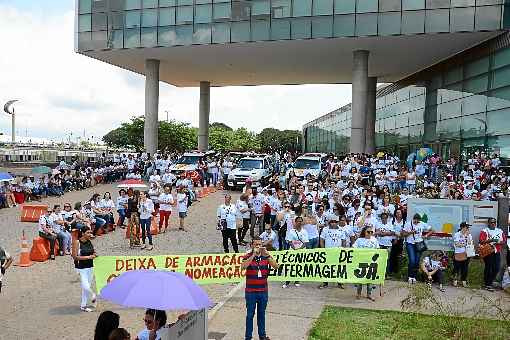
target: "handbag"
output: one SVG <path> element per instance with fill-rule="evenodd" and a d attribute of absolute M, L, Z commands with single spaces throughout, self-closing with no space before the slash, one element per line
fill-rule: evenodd
<path fill-rule="evenodd" d="M 495 253 L 495 248 L 492 244 L 488 243 L 487 243 L 480 245 L 478 250 L 480 258 L 484 258 L 494 253 Z"/>
<path fill-rule="evenodd" d="M 416 251 L 421 252 L 423 252 L 427 250 L 428 248 L 425 242 L 426 241 L 422 241 L 415 243 L 415 245 Z"/>

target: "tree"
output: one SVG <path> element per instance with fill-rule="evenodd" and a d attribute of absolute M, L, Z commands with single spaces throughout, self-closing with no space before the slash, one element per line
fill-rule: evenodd
<path fill-rule="evenodd" d="M 164 121 L 159 122 L 159 131 L 158 146 L 160 150 L 165 150 L 171 152 L 181 152 L 197 148 L 197 133 L 196 129 L 192 128 L 188 123 L 178 122 L 172 119 L 169 123 Z"/>
<path fill-rule="evenodd" d="M 233 129 L 227 125 L 223 123 L 218 122 L 214 122 L 208 126 L 211 128 L 217 128 L 229 131 L 233 131 Z"/>
<path fill-rule="evenodd" d="M 302 133 L 296 130 L 280 130 L 272 128 L 265 128 L 259 133 L 258 138 L 260 140 L 261 148 L 264 152 L 273 152 L 277 150 L 282 151 L 300 151 L 301 147 Z"/>

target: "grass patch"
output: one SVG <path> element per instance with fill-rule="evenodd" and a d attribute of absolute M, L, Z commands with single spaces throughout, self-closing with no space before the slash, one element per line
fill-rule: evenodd
<path fill-rule="evenodd" d="M 326 306 L 310 332 L 309 340 L 362 339 L 432 339 L 436 340 L 449 339 L 464 339 L 469 340 L 482 339 L 499 340 L 508 339 L 510 332 L 510 322 L 506 321 L 464 318 L 389 311 L 379 311 Z M 449 319 L 448 324 L 459 325 L 453 329 L 445 325 L 445 318 Z M 455 322 L 451 323 L 453 318 Z"/>

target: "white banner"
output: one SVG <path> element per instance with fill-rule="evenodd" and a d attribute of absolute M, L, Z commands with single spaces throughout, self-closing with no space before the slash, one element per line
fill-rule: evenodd
<path fill-rule="evenodd" d="M 185 317 L 178 321 L 173 325 L 169 328 L 165 328 L 161 333 L 161 339 L 164 340 L 208 340 L 208 334 L 207 321 L 208 315 L 207 310 L 203 309 L 202 310 L 189 312 Z"/>

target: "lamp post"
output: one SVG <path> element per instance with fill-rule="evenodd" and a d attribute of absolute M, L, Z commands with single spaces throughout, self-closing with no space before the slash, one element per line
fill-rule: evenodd
<path fill-rule="evenodd" d="M 169 123 L 169 110 L 165 110 L 166 116 L 166 122 Z"/>
<path fill-rule="evenodd" d="M 7 102 L 6 102 L 4 106 L 4 110 L 6 113 L 11 115 L 11 121 L 12 119 L 11 128 L 11 140 L 14 145 L 16 141 L 16 139 L 15 134 L 16 136 L 15 129 L 15 111 L 13 105 L 14 103 L 18 101 L 19 100 L 11 100 Z"/>

